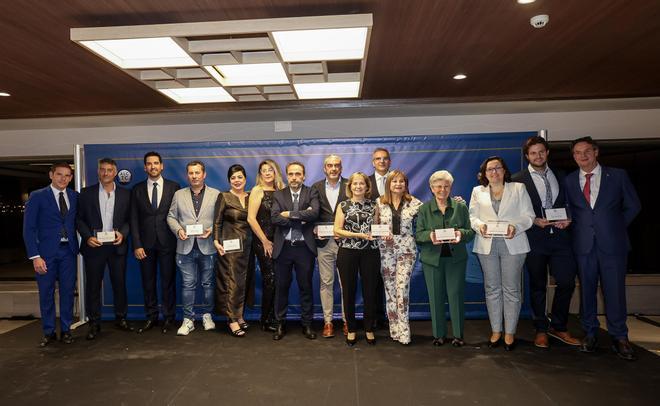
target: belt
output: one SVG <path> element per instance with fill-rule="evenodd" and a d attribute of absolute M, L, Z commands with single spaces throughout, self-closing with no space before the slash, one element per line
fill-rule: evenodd
<path fill-rule="evenodd" d="M 298 246 L 303 246 L 305 245 L 305 241 L 303 240 L 297 240 L 293 241 L 289 240 L 285 240 L 285 244 L 286 244 L 293 247 Z"/>
<path fill-rule="evenodd" d="M 69 243 L 69 241 L 67 240 L 63 241 L 62 239 L 60 242 L 60 245 L 68 245 Z"/>

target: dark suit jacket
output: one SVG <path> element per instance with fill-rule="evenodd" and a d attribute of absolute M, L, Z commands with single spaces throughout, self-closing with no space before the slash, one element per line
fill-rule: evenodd
<path fill-rule="evenodd" d="M 636 192 L 625 171 L 621 169 L 601 166 L 602 172 L 598 196 L 593 210 L 585 199 L 579 183 L 579 170 L 574 171 L 564 179 L 563 186 L 567 204 L 571 212 L 572 222 L 571 226 L 574 252 L 579 255 L 585 255 L 589 253 L 595 243 L 598 250 L 605 254 L 612 255 L 626 255 L 630 248 L 627 232 L 627 228 L 642 208 Z"/>
<path fill-rule="evenodd" d="M 315 189 L 318 192 L 320 207 L 319 215 L 315 223 L 334 223 L 336 208 L 340 202 L 347 199 L 346 193 L 347 179 L 342 177 L 339 181 L 340 183 L 337 203 L 335 207 L 332 208 L 326 194 L 325 185 L 326 180 L 325 178 L 313 184 L 311 189 Z M 317 246 L 324 247 L 329 240 L 327 238 L 322 240 L 317 240 Z"/>
<path fill-rule="evenodd" d="M 78 253 L 78 247 L 76 235 L 75 223 L 78 204 L 78 193 L 67 188 L 66 191 L 70 206 L 66 216 L 62 218 L 57 202 L 50 186 L 40 189 L 31 193 L 25 207 L 23 226 L 23 236 L 28 258 L 38 256 L 45 258 L 55 255 L 60 243 L 61 237 L 60 233 L 63 223 L 67 233 L 70 249 L 74 255 Z"/>
<path fill-rule="evenodd" d="M 556 241 L 561 241 L 561 243 L 570 244 L 570 232 L 566 229 L 559 229 L 555 227 L 549 227 L 541 228 L 533 224 L 532 227 L 526 231 L 531 250 L 540 254 L 546 253 L 545 248 L 549 248 L 546 243 L 551 237 Z M 524 184 L 531 199 L 534 211 L 537 218 L 544 218 L 544 214 L 542 208 L 543 204 L 535 185 L 531 174 L 528 168 L 526 168 L 512 176 L 512 181 Z M 559 186 L 559 192 L 552 208 L 561 208 L 567 205 L 564 191 L 562 183 L 566 175 L 563 171 L 559 171 L 551 169 L 557 179 Z M 553 234 L 549 233 L 552 228 Z"/>
<path fill-rule="evenodd" d="M 176 191 L 180 189 L 180 184 L 163 178 L 163 187 L 160 203 L 157 209 L 153 209 L 147 190 L 148 184 L 147 179 L 135 185 L 131 191 L 131 203 L 130 226 L 133 245 L 133 249 L 141 248 L 148 249 L 152 249 L 159 243 L 161 247 L 172 250 L 176 250 L 176 237 L 171 231 L 167 223 L 167 218 L 172 199 Z"/>
<path fill-rule="evenodd" d="M 303 185 L 300 190 L 299 203 L 299 211 L 293 211 L 293 202 L 290 189 L 289 187 L 276 191 L 273 195 L 273 204 L 271 209 L 272 223 L 275 227 L 274 240 L 273 258 L 278 258 L 284 244 L 285 238 L 290 228 L 294 227 L 301 229 L 306 245 L 311 252 L 316 256 L 316 244 L 313 229 L 317 218 L 319 214 L 319 198 L 317 190 Z M 280 213 L 284 211 L 290 211 L 290 218 L 284 218 Z"/>
<path fill-rule="evenodd" d="M 376 200 L 380 195 L 377 186 L 375 175 L 375 173 L 371 175 L 370 174 L 369 178 L 371 185 L 371 199 Z"/>
<path fill-rule="evenodd" d="M 78 231 L 81 236 L 81 241 L 80 250 L 83 255 L 93 255 L 95 250 L 87 245 L 87 241 L 90 237 L 95 236 L 95 230 L 99 230 L 103 227 L 99 201 L 99 183 L 85 188 L 80 192 L 77 221 Z M 127 251 L 127 244 L 129 231 L 130 203 L 130 191 L 126 189 L 116 186 L 115 195 L 115 201 L 113 217 L 113 228 L 118 230 L 122 234 L 124 238 L 121 244 L 115 247 L 115 250 L 118 255 L 125 255 Z"/>

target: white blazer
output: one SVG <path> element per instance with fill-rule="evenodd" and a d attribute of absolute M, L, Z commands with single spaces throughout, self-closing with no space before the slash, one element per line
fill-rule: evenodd
<path fill-rule="evenodd" d="M 475 186 L 470 197 L 469 210 L 471 225 L 476 232 L 476 236 L 472 252 L 487 255 L 491 252 L 492 238 L 483 238 L 480 233 L 480 227 L 488 221 L 506 221 L 515 227 L 515 233 L 513 238 L 504 240 L 510 254 L 514 255 L 526 253 L 530 251 L 528 240 L 525 231 L 532 226 L 535 216 L 531 200 L 523 183 L 505 182 L 503 194 L 498 215 L 493 209 L 489 186 Z"/>

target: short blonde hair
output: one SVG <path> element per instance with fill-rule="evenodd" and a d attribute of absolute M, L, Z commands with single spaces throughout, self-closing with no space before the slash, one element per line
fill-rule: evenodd
<path fill-rule="evenodd" d="M 348 180 L 346 187 L 346 194 L 348 198 L 352 198 L 353 194 L 351 190 L 351 185 L 353 181 L 354 181 L 356 177 L 362 177 L 366 185 L 365 198 L 371 198 L 371 183 L 369 177 L 365 173 L 361 172 L 356 172 L 351 174 Z"/>
<path fill-rule="evenodd" d="M 440 170 L 435 172 L 430 176 L 429 181 L 429 186 L 432 187 L 434 182 L 441 181 L 445 181 L 445 180 L 450 182 L 450 184 L 453 184 L 454 179 L 452 175 L 449 171 L 444 170 Z"/>

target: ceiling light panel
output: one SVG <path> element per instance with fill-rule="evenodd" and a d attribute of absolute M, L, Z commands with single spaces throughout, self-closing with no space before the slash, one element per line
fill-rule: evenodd
<path fill-rule="evenodd" d="M 220 87 L 208 87 L 204 88 L 189 88 L 167 89 L 159 89 L 157 90 L 178 103 L 183 104 L 198 103 L 232 102 L 236 101 L 232 96 L 228 94 L 226 90 Z"/>
<path fill-rule="evenodd" d="M 123 69 L 137 69 L 167 67 L 178 67 L 197 66 L 197 64 L 173 39 L 169 38 L 146 38 L 90 41 L 81 41 L 80 43 L 94 52 Z"/>
<path fill-rule="evenodd" d="M 167 96 L 178 103 L 263 102 L 282 100 L 343 98 L 360 97 L 373 19 L 371 13 L 345 15 L 321 16 L 126 26 L 71 28 L 71 40 L 117 66 L 136 79 Z M 330 65 L 343 68 L 329 70 Z"/>
<path fill-rule="evenodd" d="M 220 74 L 220 81 L 222 85 L 227 87 L 238 86 L 272 85 L 283 84 L 288 84 L 289 80 L 281 64 L 279 63 L 268 63 L 264 64 L 248 64 L 226 65 L 216 65 L 215 68 Z"/>
<path fill-rule="evenodd" d="M 359 96 L 360 82 L 331 82 L 327 83 L 302 83 L 294 84 L 295 89 L 299 99 L 320 99 L 343 98 L 356 98 Z"/>
<path fill-rule="evenodd" d="M 273 37 L 283 60 L 287 62 L 322 61 L 327 60 L 351 60 L 364 58 L 368 31 L 367 27 L 360 27 L 356 28 L 328 29 L 273 32 Z"/>

